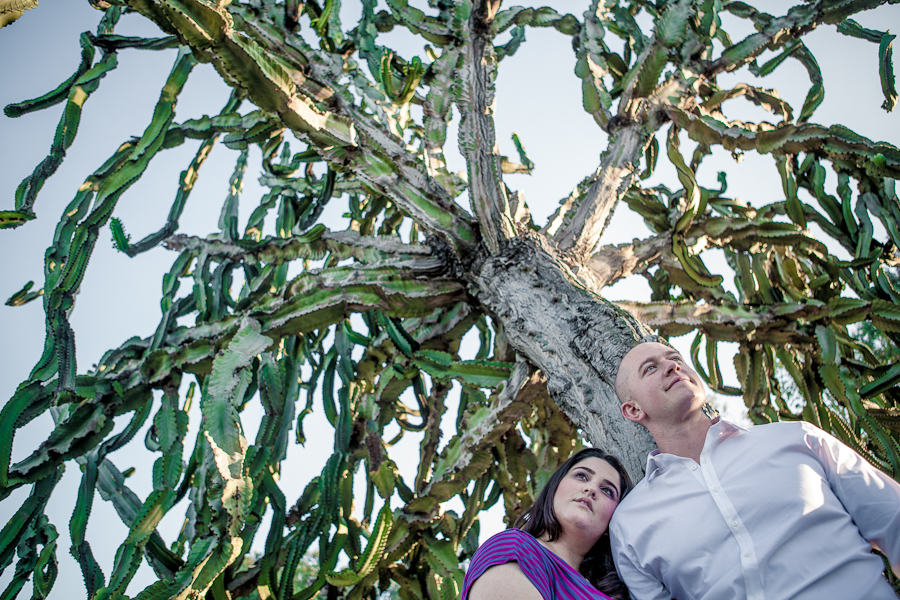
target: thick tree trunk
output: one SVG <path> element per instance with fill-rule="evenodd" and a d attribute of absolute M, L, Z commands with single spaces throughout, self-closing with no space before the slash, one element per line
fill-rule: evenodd
<path fill-rule="evenodd" d="M 591 443 L 618 456 L 636 482 L 642 477 L 647 454 L 655 445 L 648 432 L 642 427 L 622 417 L 614 388 L 615 375 L 622 358 L 638 342 L 652 335 L 651 331 L 631 316 L 585 288 L 541 237 L 534 235 L 525 235 L 503 242 L 499 255 L 488 258 L 474 268 L 472 280 L 479 300 L 503 325 L 510 344 L 542 371 L 548 380 L 547 387 L 553 399 L 582 430 Z"/>

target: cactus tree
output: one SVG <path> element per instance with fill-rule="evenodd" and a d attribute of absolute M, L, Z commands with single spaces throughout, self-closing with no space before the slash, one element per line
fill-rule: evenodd
<path fill-rule="evenodd" d="M 61 105 L 60 122 L 48 156 L 22 182 L 0 219 L 2 228 L 30 227 L 40 189 L 59 167 L 75 137 L 83 108 L 124 53 L 177 47 L 177 57 L 142 136 L 124 140 L 73 192 L 45 256 L 43 288 L 23 287 L 7 304 L 43 301 L 47 327 L 43 355 L 0 412 L 0 496 L 28 489 L 0 535 L 0 568 L 15 569 L 3 598 L 13 598 L 30 578 L 36 598 L 48 594 L 56 577 L 57 530 L 44 511 L 66 464 L 83 471 L 68 530 L 89 598 L 121 598 L 144 560 L 159 580 L 129 594 L 138 598 L 371 598 L 390 587 L 407 599 L 457 598 L 465 560 L 477 546 L 479 513 L 502 499 L 507 518 L 514 518 L 581 436 L 621 456 L 636 478 L 652 442 L 645 431 L 620 417 L 612 381 L 623 354 L 646 335 L 693 335 L 692 360 L 712 391 L 742 397 L 754 422 L 804 418 L 833 433 L 891 476 L 900 476 L 900 336 L 900 209 L 895 182 L 900 175 L 900 150 L 839 125 L 818 125 L 813 117 L 824 96 L 823 76 L 803 36 L 823 27 L 874 44 L 887 112 L 896 104 L 891 34 L 862 27 L 852 17 L 888 0 L 827 0 L 799 3 L 775 15 L 733 0 L 585 0 L 574 15 L 547 8 L 506 7 L 498 0 L 428 0 L 415 7 L 404 0 L 362 0 L 358 23 L 341 23 L 340 0 L 91 0 L 101 23 L 81 38 L 82 60 L 74 75 L 44 96 L 5 107 L 10 118 Z M 534 28 L 549 28 L 572 41 L 569 70 L 581 81 L 583 107 L 609 142 L 598 163 L 545 223 L 535 223 L 507 174 L 532 168 L 522 148 L 516 163 L 498 154 L 493 101 L 498 71 Z M 77 368 L 71 313 L 99 236 L 131 257 L 163 244 L 175 258 L 162 283 L 161 316 L 154 334 L 113 347 L 90 371 Z M 131 241 L 117 215 L 117 203 L 162 151 L 183 145 L 197 148 L 158 232 Z M 769 155 L 784 194 L 749 205 L 697 180 L 703 159 L 719 150 Z M 217 230 L 204 238 L 178 231 L 180 218 L 206 159 L 219 140 L 238 154 Z M 324 411 L 334 439 L 325 466 L 298 497 L 287 497 L 279 483 L 288 446 L 305 441 L 304 420 L 312 411 Z M 175 105 L 197 63 L 209 63 L 232 91 L 202 118 L 178 120 Z M 97 493 L 114 507 L 129 530 L 111 565 L 99 565 L 85 533 Z M 151 493 L 139 498 L 113 460 L 142 430 L 154 461 Z M 811 84 L 800 107 L 754 82 L 793 60 L 805 67 Z M 604 247 L 600 242 L 615 208 L 639 213 L 651 234 L 630 244 Z M 602 290 L 630 276 L 644 276 L 653 290 L 650 302 L 609 302 Z M 12 445 L 31 443 L 15 433 L 44 412 L 53 415 L 53 431 L 13 464 Z M 417 473 L 398 471 L 394 430 L 421 438 Z M 116 35 L 117 21 L 127 12 L 140 14 L 165 33 L 156 39 Z M 731 121 L 724 110 L 740 98 L 771 112 L 771 121 Z M 450 173 L 443 155 L 454 110 L 465 173 Z M 421 37 L 420 54 L 406 56 L 381 44 L 391 29 Z M 261 196 L 239 195 L 254 148 L 261 150 Z M 735 385 L 724 382 L 717 350 L 723 342 L 737 343 Z M 163 539 L 157 525 L 175 506 L 188 507 L 177 539 Z M 678 175 L 668 186 L 647 184 L 662 154 Z M 346 206 L 346 228 L 326 228 L 321 217 L 328 203 Z M 255 439 L 247 440 L 244 408 L 262 407 Z M 725 255 L 719 274 L 707 267 L 712 250 Z M 239 202 L 251 202 L 245 227 L 238 224 Z M 729 37 L 727 23 L 739 23 L 750 35 Z M 354 479 L 368 490 L 354 509 Z M 459 413 L 440 424 L 451 400 Z M 201 409 L 195 424 L 188 417 L 192 402 Z"/>

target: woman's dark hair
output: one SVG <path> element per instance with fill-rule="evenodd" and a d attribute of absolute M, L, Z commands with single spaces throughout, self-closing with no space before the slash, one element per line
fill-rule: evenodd
<path fill-rule="evenodd" d="M 588 458 L 597 458 L 606 462 L 618 472 L 620 479 L 620 502 L 632 488 L 632 482 L 627 472 L 617 458 L 597 448 L 586 448 L 574 454 L 555 471 L 541 491 L 535 503 L 517 518 L 514 526 L 527 532 L 537 538 L 545 536 L 548 541 L 553 542 L 560 538 L 561 526 L 553 508 L 553 501 L 559 484 L 571 469 Z M 608 529 L 584 558 L 580 568 L 581 574 L 599 590 L 615 600 L 628 600 L 629 596 L 627 588 L 618 577 L 612 558 Z"/>

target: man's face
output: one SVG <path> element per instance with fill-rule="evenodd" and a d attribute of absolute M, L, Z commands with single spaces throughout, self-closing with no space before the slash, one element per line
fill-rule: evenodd
<path fill-rule="evenodd" d="M 693 412 L 701 409 L 705 401 L 705 392 L 698 374 L 689 367 L 678 352 L 664 344 L 649 342 L 638 345 L 627 354 L 621 363 L 617 374 L 615 387 L 622 405 L 623 414 L 626 418 L 646 424 L 655 423 L 676 423 L 689 417 Z"/>

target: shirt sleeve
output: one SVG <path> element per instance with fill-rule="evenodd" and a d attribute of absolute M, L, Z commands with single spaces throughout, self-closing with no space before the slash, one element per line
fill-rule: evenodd
<path fill-rule="evenodd" d="M 623 532 L 619 529 L 614 530 L 611 523 L 610 527 L 611 549 L 615 565 L 620 578 L 627 587 L 632 600 L 671 600 L 672 596 L 662 583 L 650 572 L 640 565 L 632 548 L 623 542 Z"/>
<path fill-rule="evenodd" d="M 817 454 L 824 469 L 829 485 L 855 523 L 863 538 L 875 546 L 886 555 L 895 573 L 900 573 L 900 484 L 873 466 L 853 450 L 826 432 L 804 423 L 805 439 L 808 446 Z"/>
<path fill-rule="evenodd" d="M 469 590 L 476 580 L 483 575 L 488 568 L 509 562 L 517 562 L 523 573 L 545 599 L 554 597 L 551 588 L 549 575 L 539 560 L 535 559 L 534 553 L 528 551 L 528 542 L 534 539 L 529 534 L 516 529 L 509 529 L 494 535 L 478 548 L 469 565 L 465 576 L 462 593 L 461 600 L 467 600 Z"/>

